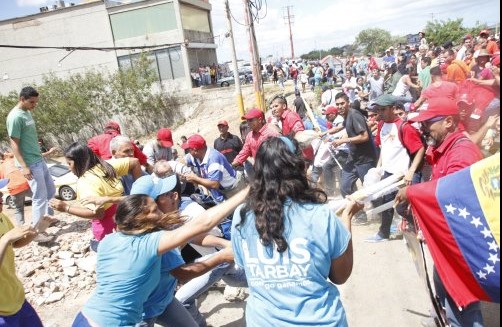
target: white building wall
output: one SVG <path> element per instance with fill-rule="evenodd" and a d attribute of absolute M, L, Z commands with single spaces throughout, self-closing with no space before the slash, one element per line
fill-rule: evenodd
<path fill-rule="evenodd" d="M 15 45 L 44 46 L 75 46 L 98 47 L 114 47 L 107 11 L 102 1 L 88 4 L 74 6 L 20 18 L 0 21 L 0 38 L 2 44 Z M 44 74 L 54 73 L 61 78 L 71 73 L 83 72 L 93 68 L 104 72 L 108 71 L 112 72 L 118 69 L 115 51 L 90 51 L 77 50 L 70 54 L 68 51 L 56 49 L 28 49 L 0 48 L 0 94 L 4 95 L 13 90 L 18 92 L 22 86 L 41 82 Z M 58 63 L 65 55 L 69 55 L 65 59 Z M 2 79 L 5 74 L 9 79 Z"/>

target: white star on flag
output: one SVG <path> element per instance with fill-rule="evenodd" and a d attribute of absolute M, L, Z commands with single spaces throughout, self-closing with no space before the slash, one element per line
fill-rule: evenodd
<path fill-rule="evenodd" d="M 492 236 L 490 230 L 488 230 L 485 226 L 484 228 L 481 232 L 484 236 L 484 238 L 492 238 Z"/>
<path fill-rule="evenodd" d="M 484 225 L 480 222 L 480 217 L 473 217 L 471 221 L 471 224 L 475 225 L 476 229 L 479 225 L 480 226 Z"/>
<path fill-rule="evenodd" d="M 497 255 L 498 254 L 495 254 L 489 253 L 489 256 L 488 261 L 490 261 L 494 264 L 496 264 L 496 262 L 500 261 Z"/>
<path fill-rule="evenodd" d="M 495 273 L 494 267 L 490 265 L 488 263 L 485 265 L 486 266 L 482 268 L 486 271 L 487 271 L 487 274 L 494 273 Z"/>
<path fill-rule="evenodd" d="M 479 279 L 486 279 L 486 275 L 488 274 L 485 273 L 481 270 L 476 273 L 478 275 Z"/>
<path fill-rule="evenodd" d="M 489 249 L 490 251 L 492 250 L 497 252 L 499 249 L 498 245 L 494 239 L 492 242 L 488 242 L 487 244 L 489 245 Z"/>
<path fill-rule="evenodd" d="M 448 213 L 454 214 L 456 209 L 457 208 L 453 207 L 453 206 L 451 203 L 445 206 L 445 207 Z"/>
<path fill-rule="evenodd" d="M 459 209 L 459 214 L 457 215 L 462 216 L 465 220 L 469 214 L 470 216 L 470 214 L 467 210 L 467 208 L 462 208 L 464 209 Z"/>

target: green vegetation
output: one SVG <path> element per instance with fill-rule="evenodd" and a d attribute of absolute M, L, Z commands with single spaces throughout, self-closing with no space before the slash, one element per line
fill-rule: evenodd
<path fill-rule="evenodd" d="M 37 124 L 39 136 L 47 140 L 49 144 L 64 147 L 75 141 L 84 141 L 94 135 L 102 133 L 104 125 L 111 119 L 119 117 L 122 122 L 126 124 L 128 136 L 146 135 L 153 132 L 160 126 L 172 126 L 178 118 L 179 100 L 174 96 L 168 95 L 160 87 L 154 72 L 149 67 L 149 62 L 144 55 L 129 69 L 124 69 L 112 74 L 99 72 L 95 70 L 74 74 L 65 80 L 53 74 L 44 76 L 42 84 L 33 86 L 41 93 L 39 103 L 33 114 Z M 13 91 L 7 96 L 0 96 L 0 116 L 4 120 L 0 127 L 0 139 L 5 144 L 8 139 L 5 123 L 6 116 L 18 101 L 18 91 Z"/>

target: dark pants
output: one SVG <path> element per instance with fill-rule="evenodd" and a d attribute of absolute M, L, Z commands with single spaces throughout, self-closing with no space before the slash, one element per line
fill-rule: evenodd
<path fill-rule="evenodd" d="M 38 315 L 32 306 L 25 300 L 20 310 L 14 314 L 9 316 L 4 316 L 0 315 L 0 326 L 15 327 L 44 327 Z"/>
<path fill-rule="evenodd" d="M 364 177 L 370 169 L 376 167 L 374 162 L 365 163 L 356 165 L 352 162 L 348 161 L 343 169 L 341 175 L 341 193 L 343 197 L 352 194 L 353 189 L 355 184 L 358 178 L 362 182 L 364 181 Z"/>

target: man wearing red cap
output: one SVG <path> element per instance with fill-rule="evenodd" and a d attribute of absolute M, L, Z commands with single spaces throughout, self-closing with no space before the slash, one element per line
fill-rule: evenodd
<path fill-rule="evenodd" d="M 480 31 L 479 36 L 479 40 L 478 45 L 479 43 L 479 48 L 476 50 L 482 49 L 486 49 L 491 56 L 495 53 L 500 51 L 498 46 L 496 42 L 490 39 L 489 40 L 490 31 L 485 29 L 485 30 Z"/>
<path fill-rule="evenodd" d="M 425 136 L 429 147 L 427 151 L 426 158 L 432 167 L 432 172 L 431 181 L 450 174 L 469 166 L 483 158 L 482 154 L 477 146 L 457 128 L 459 120 L 459 114 L 458 107 L 455 101 L 451 99 L 443 97 L 430 99 L 428 109 L 420 112 L 419 115 L 409 120 L 416 122 L 420 122 L 422 131 Z M 480 303 L 476 302 L 464 308 L 460 311 L 445 289 L 435 269 L 434 270 L 434 282 L 437 295 L 442 306 L 446 309 L 447 317 L 452 326 L 482 326 L 482 317 L 480 309 Z M 396 197 L 396 203 L 407 202 L 406 187 L 399 191 Z"/>
<path fill-rule="evenodd" d="M 241 139 L 237 136 L 232 134 L 228 131 L 229 127 L 227 120 L 222 120 L 218 122 L 217 126 L 220 133 L 220 136 L 214 140 L 214 148 L 225 156 L 229 163 L 232 163 L 237 155 L 241 150 L 243 146 Z"/>
<path fill-rule="evenodd" d="M 169 161 L 173 159 L 172 150 L 173 143 L 172 134 L 171 130 L 167 128 L 160 128 L 157 132 L 157 139 L 149 142 L 145 145 L 143 149 L 143 153 L 147 156 L 147 160 L 149 164 L 153 166 L 157 161 L 161 160 L 165 160 Z"/>
<path fill-rule="evenodd" d="M 90 149 L 97 155 L 103 159 L 108 160 L 112 158 L 112 154 L 110 148 L 110 143 L 112 139 L 118 135 L 121 135 L 121 130 L 120 125 L 114 121 L 110 121 L 105 125 L 103 134 L 98 135 L 93 137 L 88 140 L 87 144 Z M 147 162 L 147 158 L 143 152 L 131 141 L 133 148 L 134 153 L 134 157 L 138 159 L 141 165 L 145 167 L 148 172 L 152 171 L 153 167 L 149 166 Z"/>
<path fill-rule="evenodd" d="M 201 136 L 197 134 L 190 136 L 185 146 L 189 149 L 191 155 L 194 159 L 194 164 L 199 174 L 191 173 L 184 175 L 187 181 L 201 185 L 208 189 L 215 202 L 219 203 L 230 197 L 245 187 L 245 181 L 241 173 L 236 171 L 221 153 L 214 149 L 207 147 L 205 139 Z"/>
<path fill-rule="evenodd" d="M 245 115 L 241 117 L 242 120 L 246 120 L 251 131 L 247 135 L 242 149 L 233 161 L 231 162 L 233 167 L 242 166 L 246 160 L 250 157 L 254 158 L 261 143 L 268 138 L 274 136 L 280 136 L 277 130 L 265 122 L 264 113 L 258 109 L 252 108 Z"/>

